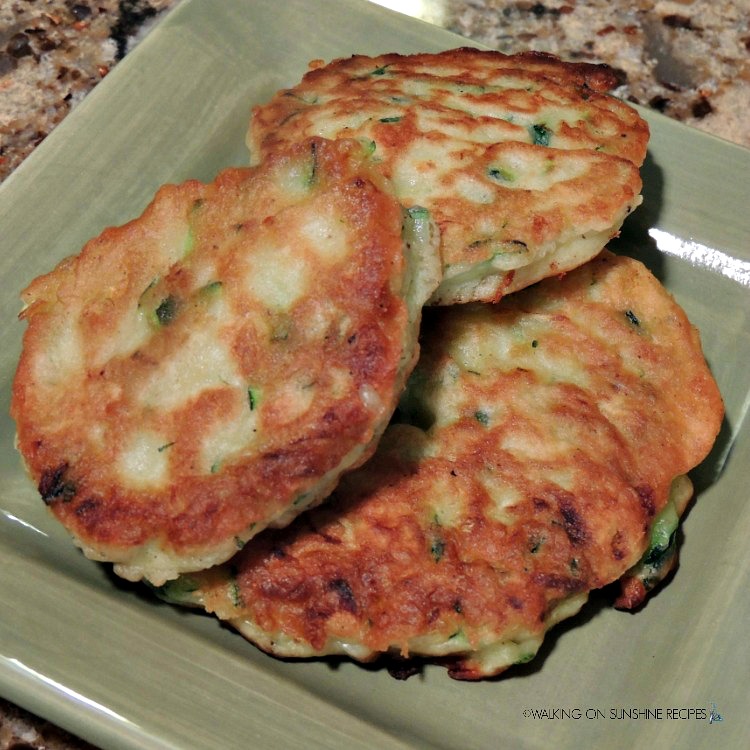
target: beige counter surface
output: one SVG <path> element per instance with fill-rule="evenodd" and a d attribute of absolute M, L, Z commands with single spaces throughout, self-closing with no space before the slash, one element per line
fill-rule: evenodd
<path fill-rule="evenodd" d="M 745 146 L 750 146 L 747 118 L 750 107 L 750 0 L 549 0 L 540 3 L 527 0 L 379 0 L 380 3 L 446 28 L 475 41 L 509 53 L 530 49 L 550 52 L 566 59 L 608 63 L 619 71 L 621 84 L 615 93 L 625 99 L 659 111 L 689 125 Z M 0 181 L 6 178 L 179 0 L 0 0 Z M 0 698 L 0 750 L 38 748 L 51 750 L 90 747 Z"/>

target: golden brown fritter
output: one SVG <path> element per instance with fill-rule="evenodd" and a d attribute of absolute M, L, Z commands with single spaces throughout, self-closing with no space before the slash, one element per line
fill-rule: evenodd
<path fill-rule="evenodd" d="M 12 415 L 16 420 L 20 450 L 45 502 L 91 558 L 115 562 L 120 576 L 157 582 L 228 559 L 246 540 L 268 525 L 283 525 L 331 492 L 340 474 L 369 456 L 389 419 L 417 355 L 416 340 L 422 304 L 438 281 L 437 250 L 430 248 L 429 217 L 406 215 L 357 142 L 314 139 L 271 155 L 261 168 L 226 170 L 208 185 L 194 181 L 162 187 L 141 217 L 121 227 L 108 229 L 50 273 L 33 281 L 24 293 L 28 327 L 13 389 Z"/>
<path fill-rule="evenodd" d="M 562 279 L 549 279 L 494 306 L 472 305 L 434 310 L 425 316 L 422 355 L 400 408 L 411 423 L 390 426 L 374 458 L 342 481 L 330 502 L 296 520 L 289 528 L 260 535 L 228 564 L 177 580 L 161 591 L 169 599 L 203 607 L 229 622 L 264 650 L 284 657 L 342 654 L 364 661 L 386 652 L 441 658 L 455 678 L 477 680 L 533 658 L 548 628 L 581 608 L 589 591 L 619 579 L 652 547 L 652 528 L 675 503 L 681 512 L 690 483 L 683 475 L 706 456 L 719 429 L 723 411 L 720 395 L 704 360 L 697 333 L 673 299 L 639 262 L 605 253 Z"/>
<path fill-rule="evenodd" d="M 435 54 L 360 56 L 336 60 L 324 66 L 319 60 L 296 87 L 280 91 L 269 103 L 254 108 L 247 139 L 254 163 L 270 149 L 306 136 L 357 137 L 369 145 L 404 206 L 421 205 L 431 210 L 440 228 L 444 279 L 430 301 L 435 305 L 476 300 L 494 301 L 545 277 L 569 270 L 594 257 L 618 231 L 627 214 L 641 202 L 639 168 L 645 157 L 649 127 L 633 108 L 605 93 L 617 83 L 614 72 L 606 66 L 563 62 L 552 56 L 533 52 L 509 56 L 496 52 L 464 48 Z"/>

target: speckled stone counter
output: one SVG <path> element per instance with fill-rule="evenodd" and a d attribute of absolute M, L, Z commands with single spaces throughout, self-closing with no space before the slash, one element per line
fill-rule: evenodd
<path fill-rule="evenodd" d="M 529 0 L 377 0 L 382 4 L 411 14 L 509 54 L 526 49 L 549 51 L 566 59 L 608 63 L 619 71 L 621 84 L 615 94 L 738 144 L 750 146 L 750 131 L 746 121 L 750 106 L 750 0 L 549 0 L 540 3 Z M 181 0 L 0 0 L 0 180 L 5 179 L 162 17 Z M 91 747 L 0 698 L 0 750 L 15 749 L 80 750 Z"/>
<path fill-rule="evenodd" d="M 377 0 L 381 4 L 404 11 L 507 53 L 531 48 L 555 53 L 566 59 L 606 62 L 619 70 L 622 83 L 616 94 L 734 142 L 750 147 L 750 130 L 744 121 L 750 109 L 750 0 L 548 0 L 544 3 L 527 0 Z M 177 0 L 0 0 L 0 180 L 4 179 L 85 96 Z"/>
<path fill-rule="evenodd" d="M 178 0 L 27 0 L 0 0 L 0 181 L 12 172 L 51 131 L 87 94 L 154 24 L 165 11 L 175 5 Z"/>

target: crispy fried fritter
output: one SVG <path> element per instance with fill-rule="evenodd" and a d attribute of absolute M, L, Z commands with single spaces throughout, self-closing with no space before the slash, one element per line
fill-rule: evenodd
<path fill-rule="evenodd" d="M 507 56 L 499 52 L 465 48 L 436 54 L 356 56 L 313 68 L 296 87 L 281 91 L 268 103 L 254 108 L 247 139 L 252 159 L 257 162 L 270 149 L 306 136 L 357 137 L 368 143 L 403 204 L 429 207 L 440 227 L 444 279 L 430 301 L 435 305 L 480 300 L 491 301 L 548 276 L 569 270 L 594 257 L 618 231 L 626 215 L 641 202 L 639 168 L 645 156 L 649 127 L 633 108 L 605 93 L 618 83 L 612 70 L 602 65 L 563 62 L 548 54 L 530 53 Z"/>
<path fill-rule="evenodd" d="M 579 610 L 591 589 L 605 586 L 633 568 L 664 529 L 654 528 L 675 504 L 681 513 L 691 486 L 684 474 L 706 456 L 719 429 L 724 407 L 703 357 L 697 332 L 658 281 L 639 262 L 606 253 L 562 279 L 549 279 L 494 306 L 472 305 L 434 310 L 424 320 L 423 353 L 402 401 L 402 415 L 412 423 L 391 425 L 373 459 L 343 480 L 330 502 L 298 519 L 291 527 L 259 536 L 228 564 L 175 582 L 161 593 L 174 600 L 199 605 L 225 619 L 264 650 L 284 657 L 341 654 L 365 661 L 385 652 L 441 658 L 455 678 L 476 679 L 499 673 L 512 664 L 532 659 L 549 627 Z"/>
<path fill-rule="evenodd" d="M 91 558 L 115 562 L 120 576 L 157 582 L 228 559 L 242 543 L 265 527 L 283 525 L 331 492 L 341 472 L 361 463 L 373 450 L 391 415 L 418 353 L 416 341 L 422 304 L 439 280 L 437 249 L 430 246 L 429 216 L 405 214 L 358 142 L 314 139 L 271 155 L 261 168 L 226 170 L 208 185 L 194 181 L 163 187 L 141 217 L 121 227 L 108 229 L 52 272 L 33 281 L 24 294 L 27 329 L 13 392 L 12 413 L 17 423 L 18 446 L 45 502 Z"/>

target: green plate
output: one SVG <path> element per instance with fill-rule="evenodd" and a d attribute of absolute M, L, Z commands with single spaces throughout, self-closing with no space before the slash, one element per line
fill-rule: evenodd
<path fill-rule="evenodd" d="M 45 509 L 15 453 L 8 401 L 23 328 L 16 320 L 19 292 L 28 282 L 106 227 L 138 216 L 160 183 L 194 177 L 209 179 L 223 166 L 245 162 L 243 138 L 250 107 L 301 76 L 309 60 L 359 53 L 434 51 L 467 43 L 448 33 L 359 0 L 185 0 L 61 125 L 0 188 L 0 273 L 2 277 L 0 350 L 0 693 L 105 748 L 517 748 L 746 747 L 750 652 L 746 645 L 750 612 L 748 468 L 750 445 L 745 417 L 750 401 L 750 248 L 750 152 L 647 113 L 654 134 L 645 170 L 645 204 L 630 217 L 615 250 L 640 255 L 682 304 L 702 332 L 706 353 L 726 400 L 727 419 L 714 452 L 694 476 L 700 493 L 685 522 L 681 565 L 671 582 L 635 615 L 614 611 L 596 596 L 578 617 L 554 630 L 537 659 L 497 680 L 474 684 L 453 682 L 436 666 L 405 682 L 393 680 L 383 669 L 320 661 L 296 663 L 271 659 L 209 617 L 174 609 L 115 579 L 105 566 L 86 561 Z M 707 720 L 713 704 L 724 721 Z"/>

